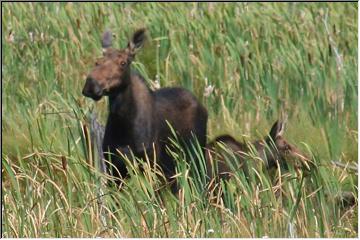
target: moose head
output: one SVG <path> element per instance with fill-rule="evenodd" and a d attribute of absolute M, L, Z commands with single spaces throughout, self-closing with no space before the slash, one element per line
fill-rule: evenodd
<path fill-rule="evenodd" d="M 309 164 L 310 162 L 308 157 L 304 154 L 295 146 L 291 144 L 284 138 L 285 126 L 285 122 L 280 121 L 276 121 L 273 125 L 268 135 L 265 139 L 265 145 L 263 142 L 258 145 L 257 149 L 261 157 L 267 164 L 268 168 L 276 166 L 278 162 L 286 165 L 291 162 L 296 168 L 300 168 L 302 166 L 309 170 Z"/>
<path fill-rule="evenodd" d="M 145 29 L 138 29 L 133 35 L 126 48 L 120 50 L 111 48 L 112 42 L 112 33 L 108 31 L 104 33 L 102 38 L 103 56 L 95 61 L 95 65 L 86 78 L 86 82 L 82 92 L 83 96 L 89 97 L 96 101 L 100 100 L 104 96 L 110 96 L 114 94 L 118 94 L 121 90 L 126 89 L 130 82 L 130 73 L 131 71 L 130 66 L 138 49 L 142 47 L 145 40 Z"/>

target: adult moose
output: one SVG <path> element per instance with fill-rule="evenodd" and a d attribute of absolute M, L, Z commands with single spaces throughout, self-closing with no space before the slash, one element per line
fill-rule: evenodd
<path fill-rule="evenodd" d="M 139 29 L 133 35 L 126 48 L 120 50 L 111 48 L 111 32 L 105 32 L 102 39 L 103 57 L 97 60 L 94 67 L 88 75 L 82 92 L 84 96 L 89 97 L 96 101 L 100 100 L 104 96 L 108 96 L 109 102 L 109 113 L 105 129 L 103 144 L 103 150 L 105 154 L 105 158 L 111 162 L 113 166 L 107 166 L 112 172 L 114 177 L 123 178 L 129 174 L 125 164 L 118 151 L 129 157 L 132 151 L 136 157 L 142 158 L 146 154 L 151 159 L 156 156 L 156 161 L 162 169 L 167 179 L 175 174 L 175 161 L 166 150 L 172 136 L 168 123 L 172 126 L 184 146 L 189 146 L 196 138 L 203 149 L 206 143 L 207 111 L 195 97 L 192 93 L 182 88 L 162 88 L 153 92 L 147 85 L 143 77 L 131 70 L 131 64 L 138 49 L 142 47 L 145 40 L 145 29 Z M 174 184 L 171 189 L 175 190 Z"/>

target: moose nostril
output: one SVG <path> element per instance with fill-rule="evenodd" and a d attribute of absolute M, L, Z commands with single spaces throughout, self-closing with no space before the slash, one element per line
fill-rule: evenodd
<path fill-rule="evenodd" d="M 97 101 L 98 100 L 102 97 L 103 92 L 101 87 L 96 80 L 90 75 L 90 76 L 87 77 L 86 80 L 82 93 L 84 96 L 92 98 Z"/>
<path fill-rule="evenodd" d="M 86 84 L 93 84 L 94 80 L 91 76 L 88 76 L 86 79 Z"/>
<path fill-rule="evenodd" d="M 86 85 L 90 88 L 95 92 L 99 91 L 100 90 L 100 86 L 97 80 L 90 76 L 88 76 L 86 80 Z"/>

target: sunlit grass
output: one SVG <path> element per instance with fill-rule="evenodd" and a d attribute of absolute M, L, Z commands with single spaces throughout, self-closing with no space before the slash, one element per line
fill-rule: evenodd
<path fill-rule="evenodd" d="M 357 206 L 343 211 L 332 197 L 344 190 L 357 193 L 357 175 L 332 165 L 331 159 L 352 164 L 357 163 L 357 64 L 357 3 L 236 3 L 232 4 L 210 3 L 146 3 L 3 3 L 2 8 L 2 92 L 2 197 L 3 237 L 10 237 L 243 237 L 289 237 L 295 234 L 299 237 L 357 237 Z M 240 171 L 227 183 L 222 183 L 223 199 L 217 189 L 205 198 L 200 179 L 190 176 L 183 158 L 179 157 L 178 180 L 181 186 L 178 197 L 171 195 L 165 187 L 162 175 L 150 170 L 140 173 L 134 168 L 133 177 L 124 183 L 122 192 L 105 184 L 107 177 L 99 173 L 94 155 L 90 154 L 83 126 L 87 123 L 85 116 L 92 108 L 104 124 L 107 112 L 106 99 L 96 104 L 80 95 L 85 77 L 97 57 L 101 54 L 100 35 L 107 28 L 115 33 L 115 47 L 124 47 L 129 36 L 138 27 L 148 28 L 149 40 L 134 62 L 134 66 L 151 85 L 157 79 L 161 86 L 181 86 L 191 90 L 209 110 L 208 140 L 223 133 L 230 133 L 236 138 L 250 141 L 265 136 L 273 122 L 283 115 L 288 115 L 287 139 L 314 157 L 319 168 L 303 179 L 295 170 L 272 174 L 255 166 L 250 178 L 254 181 L 247 182 Z M 99 188 L 103 191 L 102 205 L 98 202 Z M 205 87 L 214 86 L 213 92 L 205 94 Z M 199 177 L 204 177 L 200 168 Z"/>

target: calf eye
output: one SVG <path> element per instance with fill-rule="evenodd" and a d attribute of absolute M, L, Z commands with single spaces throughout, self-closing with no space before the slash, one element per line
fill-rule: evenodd
<path fill-rule="evenodd" d="M 290 146 L 286 145 L 284 149 L 286 154 L 289 154 L 291 150 Z"/>
<path fill-rule="evenodd" d="M 125 66 L 126 64 L 127 63 L 123 61 L 119 64 L 121 64 L 121 66 Z"/>

